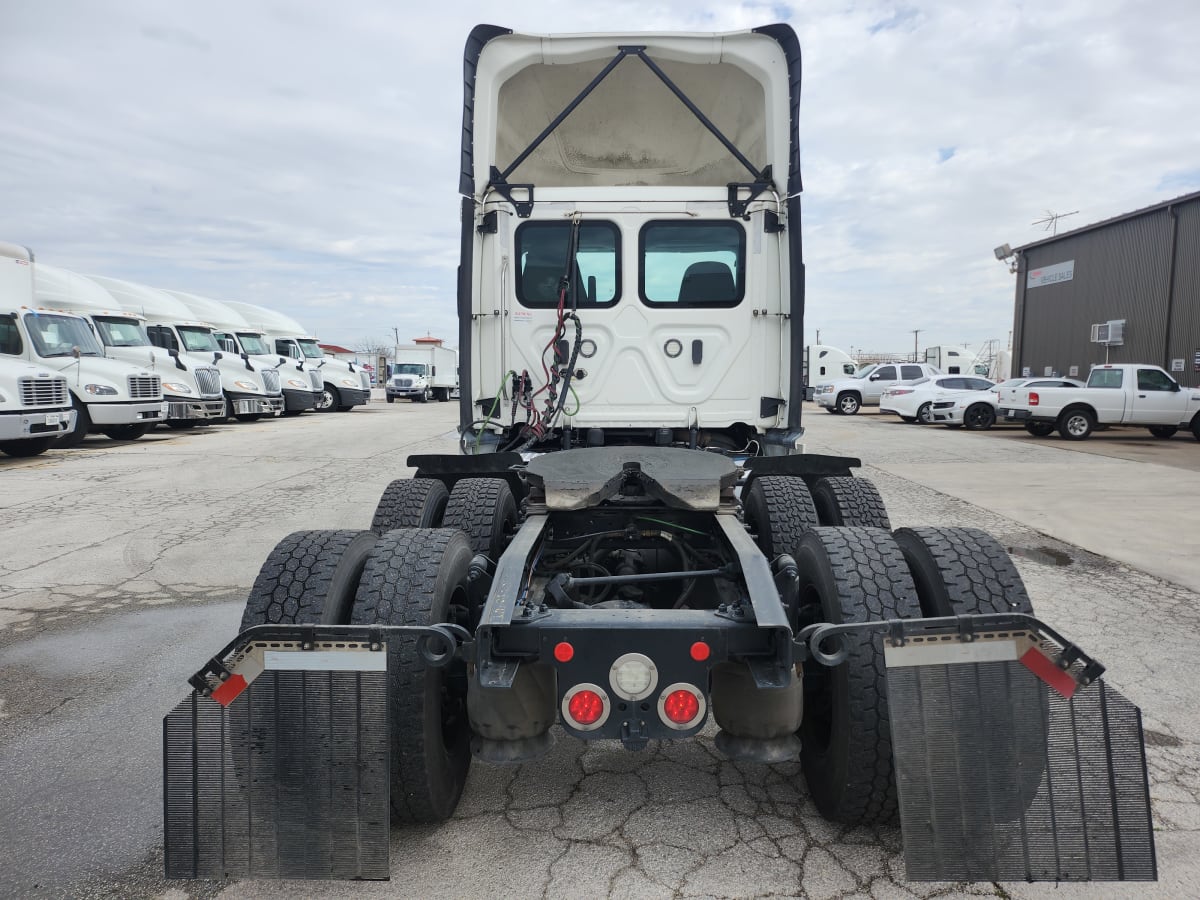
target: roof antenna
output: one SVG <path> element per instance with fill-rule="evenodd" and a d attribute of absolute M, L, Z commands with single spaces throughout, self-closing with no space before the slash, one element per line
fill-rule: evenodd
<path fill-rule="evenodd" d="M 1055 236 L 1057 233 L 1057 223 L 1059 219 L 1072 215 L 1078 214 L 1079 210 L 1061 214 L 1046 210 L 1046 216 L 1031 223 L 1032 225 L 1044 225 L 1043 231 L 1051 231 Z"/>

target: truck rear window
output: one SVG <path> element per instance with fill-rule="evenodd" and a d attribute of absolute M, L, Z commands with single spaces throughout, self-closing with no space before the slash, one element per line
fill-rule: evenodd
<path fill-rule="evenodd" d="M 517 299 L 524 306 L 534 308 L 552 308 L 558 305 L 562 280 L 567 271 L 567 255 L 572 222 L 524 222 L 516 231 L 516 254 L 519 264 L 516 286 Z M 619 232 L 614 223 L 601 221 L 585 221 L 580 225 L 578 246 L 573 265 L 573 275 L 578 307 L 606 307 L 614 305 L 620 298 L 620 275 Z M 572 305 L 569 293 L 565 305 Z"/>
<path fill-rule="evenodd" d="M 1123 372 L 1118 369 L 1093 369 L 1089 376 L 1087 386 L 1091 388 L 1121 388 Z"/>
<path fill-rule="evenodd" d="M 745 257 L 745 232 L 736 222 L 661 221 L 646 224 L 638 235 L 641 263 L 639 271 L 639 291 L 643 302 L 649 306 L 700 307 L 733 307 L 740 303 L 745 293 L 744 261 Z"/>

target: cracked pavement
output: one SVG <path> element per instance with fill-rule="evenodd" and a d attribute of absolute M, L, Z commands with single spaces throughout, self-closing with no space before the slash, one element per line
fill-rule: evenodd
<path fill-rule="evenodd" d="M 1019 509 L 1021 462 L 1038 478 L 1039 503 L 1070 519 L 1072 474 L 1085 467 L 1092 478 L 1120 477 L 1128 496 L 1200 496 L 1199 474 L 1159 465 L 1089 456 L 1042 442 L 892 425 L 871 413 L 853 418 L 807 414 L 807 450 L 858 456 L 887 503 L 894 527 L 922 524 L 983 527 L 1011 548 L 1039 615 L 1109 666 L 1108 681 L 1144 709 L 1160 875 L 1158 885 L 906 884 L 898 828 L 848 829 L 818 817 L 796 764 L 766 766 L 731 762 L 715 750 L 712 724 L 694 741 L 656 743 L 636 754 L 609 742 L 586 744 L 562 736 L 547 758 L 513 768 L 475 763 L 454 819 L 438 827 L 393 829 L 390 883 L 168 883 L 161 879 L 160 718 L 186 691 L 186 676 L 233 634 L 245 595 L 267 551 L 285 534 L 301 528 L 366 527 L 387 481 L 404 475 L 409 452 L 452 451 L 456 404 L 375 404 L 352 413 L 149 436 L 130 445 L 90 437 L 82 449 L 1 462 L 4 557 L 0 565 L 0 804 L 0 896 L 305 897 L 803 897 L 807 898 L 1188 896 L 1200 893 L 1200 725 L 1194 636 L 1200 623 L 1200 583 L 1190 583 L 1186 562 L 1137 557 L 1156 538 L 1159 556 L 1183 555 L 1180 525 L 1154 503 L 1124 502 L 1109 522 L 1137 538 L 1115 559 L 1089 506 L 1070 544 L 1036 512 Z M 984 484 L 1004 502 L 976 503 Z M 1179 441 L 1170 451 L 1195 454 L 1194 442 Z"/>

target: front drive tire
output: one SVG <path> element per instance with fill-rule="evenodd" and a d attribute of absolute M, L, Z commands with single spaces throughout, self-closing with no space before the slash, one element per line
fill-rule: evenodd
<path fill-rule="evenodd" d="M 1148 427 L 1149 432 L 1156 438 L 1164 440 L 1172 438 L 1179 430 L 1178 426 L 1170 425 L 1156 425 Z"/>
<path fill-rule="evenodd" d="M 241 624 L 241 631 L 256 625 L 273 624 L 347 624 L 353 600 L 369 554 L 376 541 L 374 532 L 350 530 L 309 530 L 292 533 L 279 542 L 264 562 L 248 597 Z"/>
<path fill-rule="evenodd" d="M 466 708 L 466 673 L 460 662 L 441 668 L 428 667 L 419 656 L 415 637 L 397 635 L 388 637 L 389 719 L 391 731 L 391 818 L 398 823 L 437 823 L 450 818 L 459 802 L 471 762 L 470 733 Z M 406 529 L 389 532 L 379 539 L 367 564 L 354 604 L 352 624 L 425 625 L 447 622 L 459 617 L 465 605 L 472 552 L 465 535 L 453 529 Z"/>
<path fill-rule="evenodd" d="M 1061 437 L 1066 440 L 1077 441 L 1083 440 L 1089 437 L 1096 427 L 1096 421 L 1094 415 L 1088 410 L 1081 408 L 1069 409 L 1063 413 L 1058 422 L 1058 430 Z"/>
<path fill-rule="evenodd" d="M 60 449 L 69 449 L 77 447 L 82 443 L 91 429 L 91 420 L 86 405 L 72 394 L 71 402 L 76 414 L 75 424 L 73 430 L 56 438 L 53 446 Z"/>
<path fill-rule="evenodd" d="M 805 531 L 818 524 L 817 510 L 811 494 L 805 482 L 799 477 L 772 475 L 757 476 L 752 480 L 743 504 L 746 523 L 757 537 L 758 545 L 768 560 L 773 560 L 782 554 L 793 554 L 800 537 Z"/>
<path fill-rule="evenodd" d="M 391 482 L 384 491 L 378 504 L 372 522 L 372 530 L 379 534 L 399 528 L 432 528 L 441 526 L 449 495 L 443 482 L 433 479 L 398 479 Z"/>
<path fill-rule="evenodd" d="M 812 495 L 821 525 L 871 527 L 890 529 L 890 522 L 882 498 L 874 484 L 870 480 L 846 476 L 829 476 L 818 479 L 812 486 Z"/>
<path fill-rule="evenodd" d="M 804 670 L 805 710 L 801 731 L 801 764 L 815 805 L 825 819 L 856 826 L 894 823 L 899 816 L 888 713 L 883 638 L 879 633 L 855 632 L 841 636 L 848 656 L 839 666 L 806 665 Z M 799 576 L 801 626 L 820 621 L 836 624 L 921 616 L 915 590 L 905 560 L 891 535 L 882 530 L 862 528 L 816 528 L 801 537 L 796 553 Z"/>
<path fill-rule="evenodd" d="M 920 406 L 917 411 L 916 420 L 917 424 L 926 425 L 933 423 L 932 406 L 932 402 L 926 402 Z"/>
<path fill-rule="evenodd" d="M 133 441 L 138 439 L 145 435 L 148 429 L 146 425 L 127 424 L 125 425 L 119 425 L 107 426 L 102 429 L 102 433 L 113 440 L 124 441 Z"/>
<path fill-rule="evenodd" d="M 846 392 L 839 395 L 836 401 L 837 411 L 842 414 L 849 415 L 854 415 L 858 413 L 861 407 L 861 402 L 859 396 L 852 392 Z"/>
<path fill-rule="evenodd" d="M 395 397 L 389 394 L 385 397 L 387 403 L 391 404 L 395 402 Z"/>

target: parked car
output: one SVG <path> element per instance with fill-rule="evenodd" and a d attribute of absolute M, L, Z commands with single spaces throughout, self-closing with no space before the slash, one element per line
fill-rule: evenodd
<path fill-rule="evenodd" d="M 962 394 L 946 412 L 946 418 L 943 424 L 951 428 L 965 427 L 969 430 L 987 430 L 1005 419 L 998 419 L 997 408 L 1001 389 L 1057 387 L 1082 387 L 1083 383 L 1074 379 L 1064 378 L 1026 378 L 1010 379 L 994 385 L 990 389 Z"/>
<path fill-rule="evenodd" d="M 817 384 L 814 395 L 815 401 L 829 412 L 850 415 L 856 414 L 862 406 L 878 405 L 883 391 L 902 381 L 909 381 L 941 374 L 937 368 L 926 364 L 885 363 L 862 368 L 852 376 Z"/>
<path fill-rule="evenodd" d="M 948 412 L 962 393 L 985 391 L 994 383 L 982 377 L 958 375 L 937 375 L 896 384 L 884 391 L 880 400 L 880 411 L 894 413 L 907 422 L 926 424 L 946 421 Z"/>

